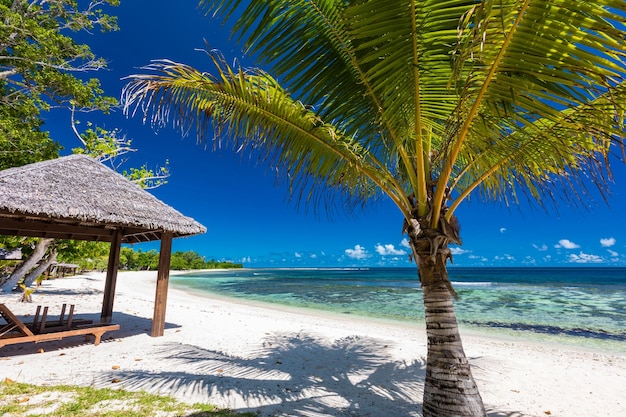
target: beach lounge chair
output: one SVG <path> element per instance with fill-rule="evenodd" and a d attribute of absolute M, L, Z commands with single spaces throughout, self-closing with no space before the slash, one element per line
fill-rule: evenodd
<path fill-rule="evenodd" d="M 82 335 L 94 337 L 94 345 L 98 345 L 103 334 L 109 331 L 119 330 L 120 326 L 118 324 L 96 323 L 95 324 L 90 321 L 73 319 L 73 313 L 74 307 L 72 304 L 67 320 L 64 320 L 65 304 L 63 308 L 61 318 L 57 321 L 47 322 L 47 307 L 44 308 L 43 314 L 40 318 L 39 314 L 41 309 L 38 307 L 34 323 L 24 324 L 19 318 L 15 316 L 5 304 L 0 304 L 0 315 L 6 323 L 5 325 L 0 325 L 0 348 L 7 345 L 14 344 L 32 342 L 36 343 L 54 340 L 60 340 L 67 337 Z"/>
<path fill-rule="evenodd" d="M 35 315 L 34 321 L 31 323 L 24 323 L 36 334 L 54 332 L 62 330 L 70 330 L 74 327 L 87 325 L 93 323 L 93 320 L 78 319 L 74 319 L 74 305 L 70 305 L 69 313 L 66 319 L 65 314 L 67 305 L 63 304 L 59 320 L 48 321 L 48 307 L 43 307 L 43 313 L 41 306 L 38 306 Z"/>

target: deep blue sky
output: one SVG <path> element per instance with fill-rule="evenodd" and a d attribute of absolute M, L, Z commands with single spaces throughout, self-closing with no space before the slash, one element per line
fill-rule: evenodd
<path fill-rule="evenodd" d="M 287 202 L 286 187 L 275 185 L 275 178 L 256 162 L 226 149 L 216 152 L 197 144 L 194 137 L 183 138 L 170 127 L 156 132 L 138 118 L 127 119 L 119 112 L 102 118 L 92 112 L 78 117 L 84 122 L 93 121 L 108 129 L 119 128 L 131 139 L 138 151 L 131 156 L 125 167 L 147 164 L 154 167 L 168 159 L 171 172 L 168 185 L 150 191 L 163 201 L 205 225 L 209 231 L 204 235 L 175 240 L 173 250 L 193 250 L 209 258 L 242 262 L 247 267 L 411 266 L 407 258 L 407 248 L 403 245 L 402 218 L 394 205 L 382 201 L 350 217 L 340 214 L 330 218 L 321 209 L 319 215 Z M 599 199 L 588 202 L 587 207 L 572 207 L 561 201 L 558 211 L 545 211 L 522 202 L 520 207 L 507 207 L 501 203 L 483 203 L 476 199 L 457 212 L 462 228 L 463 247 L 455 247 L 454 266 L 626 266 L 626 227 L 621 215 L 626 211 L 626 168 L 619 162 L 614 164 L 615 182 L 610 188 L 609 206 Z M 235 58 L 253 64 L 229 38 L 229 31 L 217 21 L 205 16 L 197 9 L 195 0 L 175 2 L 160 0 L 123 0 L 121 6 L 109 11 L 119 17 L 120 30 L 115 33 L 83 35 L 80 40 L 90 45 L 95 53 L 109 61 L 108 70 L 99 72 L 106 94 L 119 97 L 124 76 L 136 73 L 151 60 L 165 58 L 189 64 L 199 69 L 211 67 L 209 59 L 200 49 L 205 48 L 204 39 L 214 48 L 220 49 L 230 62 Z M 80 144 L 71 133 L 68 113 L 54 112 L 48 116 L 45 126 L 66 149 L 61 153 L 68 154 Z M 145 250 L 159 247 L 154 245 L 136 246 Z"/>

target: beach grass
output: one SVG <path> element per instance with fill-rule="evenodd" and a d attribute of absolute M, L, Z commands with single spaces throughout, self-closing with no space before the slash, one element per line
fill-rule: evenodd
<path fill-rule="evenodd" d="M 30 416 L 85 417 L 236 417 L 252 417 L 258 415 L 253 413 L 236 413 L 230 410 L 220 409 L 214 406 L 205 404 L 188 404 L 180 402 L 171 397 L 155 395 L 144 392 L 135 392 L 113 389 L 98 389 L 90 387 L 66 386 L 39 386 L 14 382 L 10 380 L 0 381 L 0 416 L 7 417 Z"/>

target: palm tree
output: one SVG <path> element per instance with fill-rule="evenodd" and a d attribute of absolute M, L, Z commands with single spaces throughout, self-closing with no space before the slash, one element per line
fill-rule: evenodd
<path fill-rule="evenodd" d="M 280 76 L 281 83 L 263 70 L 230 65 L 215 50 L 210 53 L 214 67 L 209 74 L 169 60 L 154 61 L 142 74 L 130 76 L 122 97 L 127 115 L 140 109 L 151 124 L 171 123 L 185 133 L 194 128 L 199 140 L 227 141 L 235 150 L 248 149 L 289 179 L 293 198 L 315 205 L 341 202 L 349 209 L 382 196 L 391 200 L 401 212 L 423 291 L 428 343 L 428 351 L 423 410 L 425 416 L 485 416 L 485 409 L 463 350 L 453 307 L 454 292 L 445 267 L 452 256 L 448 244 L 461 244 L 455 210 L 472 195 L 487 200 L 517 201 L 521 194 L 542 204 L 564 194 L 569 200 L 584 200 L 588 184 L 596 184 L 601 191 L 609 179 L 608 155 L 623 137 L 626 88 L 623 80 L 626 1 L 620 0 L 397 0 L 256 0 L 243 3 L 235 0 L 205 0 L 200 3 L 208 11 L 234 22 L 233 30 L 260 64 Z"/>

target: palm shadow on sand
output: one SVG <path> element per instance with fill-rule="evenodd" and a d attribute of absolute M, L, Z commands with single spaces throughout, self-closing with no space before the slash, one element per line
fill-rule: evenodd
<path fill-rule="evenodd" d="M 215 404 L 241 412 L 253 412 L 261 416 L 326 417 L 370 417 L 393 416 L 412 417 L 422 416 L 422 399 L 426 365 L 424 360 L 409 363 L 390 360 L 389 349 L 393 346 L 383 340 L 360 336 L 345 337 L 330 343 L 325 339 L 305 332 L 268 335 L 259 350 L 247 352 L 244 358 L 185 344 L 169 343 L 158 347 L 155 355 L 165 358 L 173 371 L 155 373 L 147 371 L 108 372 L 95 381 L 96 385 L 111 387 L 111 380 L 120 381 L 122 388 L 170 395 Z M 529 417 L 522 412 L 504 412 L 488 407 L 488 417 Z"/>
<path fill-rule="evenodd" d="M 420 416 L 422 391 L 424 376 L 424 362 L 409 363 L 389 361 L 389 355 L 385 352 L 389 347 L 385 342 L 367 337 L 346 337 L 329 344 L 320 338 L 304 333 L 267 336 L 261 349 L 242 358 L 185 344 L 160 345 L 160 350 L 154 353 L 167 359 L 173 371 L 154 373 L 147 371 L 112 371 L 98 376 L 95 385 L 111 387 L 111 380 L 119 381 L 120 388 L 170 394 L 183 399 L 192 398 L 243 412 L 251 411 L 263 416 L 374 416 L 385 415 Z M 380 411 L 367 412 L 368 408 Z"/>

